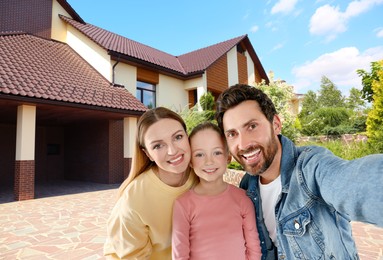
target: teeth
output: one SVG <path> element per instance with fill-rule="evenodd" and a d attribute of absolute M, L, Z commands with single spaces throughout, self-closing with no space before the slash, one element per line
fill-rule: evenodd
<path fill-rule="evenodd" d="M 258 149 L 254 150 L 253 151 L 249 153 L 243 154 L 244 157 L 248 158 L 254 156 L 258 153 L 259 153 L 260 150 Z"/>
<path fill-rule="evenodd" d="M 174 163 L 180 161 L 182 159 L 182 155 L 181 155 L 175 159 L 169 161 L 170 163 Z"/>
<path fill-rule="evenodd" d="M 208 173 L 211 173 L 215 171 L 217 169 L 205 169 L 204 171 Z"/>

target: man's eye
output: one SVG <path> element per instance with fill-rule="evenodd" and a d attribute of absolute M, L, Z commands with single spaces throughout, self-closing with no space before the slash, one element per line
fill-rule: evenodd
<path fill-rule="evenodd" d="M 250 124 L 249 127 L 251 130 L 255 129 L 256 128 L 256 124 Z"/>
<path fill-rule="evenodd" d="M 181 140 L 183 137 L 183 135 L 179 134 L 180 135 L 176 135 L 175 138 L 177 140 Z"/>
<path fill-rule="evenodd" d="M 227 132 L 226 136 L 227 138 L 231 138 L 235 136 L 235 132 Z"/>

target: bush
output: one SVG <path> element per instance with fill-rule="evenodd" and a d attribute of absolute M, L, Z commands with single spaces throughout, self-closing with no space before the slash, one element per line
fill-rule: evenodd
<path fill-rule="evenodd" d="M 236 161 L 234 160 L 229 163 L 227 168 L 237 170 L 244 170 L 243 167 Z"/>

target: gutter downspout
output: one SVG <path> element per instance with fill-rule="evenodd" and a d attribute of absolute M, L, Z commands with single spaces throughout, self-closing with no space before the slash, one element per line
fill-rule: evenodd
<path fill-rule="evenodd" d="M 114 65 L 112 67 L 112 86 L 116 85 L 115 84 L 115 68 L 119 63 L 121 61 L 116 61 Z"/>

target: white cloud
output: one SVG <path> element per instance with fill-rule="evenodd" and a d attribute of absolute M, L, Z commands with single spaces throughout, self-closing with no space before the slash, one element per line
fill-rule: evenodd
<path fill-rule="evenodd" d="M 270 30 L 274 32 L 277 31 L 278 31 L 278 27 L 276 26 L 274 22 L 269 22 L 265 24 L 266 27 L 270 29 Z"/>
<path fill-rule="evenodd" d="M 317 35 L 321 35 L 325 36 L 327 41 L 333 40 L 338 34 L 342 33 L 347 30 L 347 26 L 350 19 L 370 10 L 374 5 L 378 5 L 383 3 L 383 0 L 355 0 L 350 2 L 344 12 L 340 11 L 338 6 L 332 6 L 327 4 L 320 7 L 315 11 L 314 15 L 310 18 L 309 30 L 311 34 Z"/>
<path fill-rule="evenodd" d="M 326 5 L 319 7 L 311 18 L 309 28 L 310 34 L 321 35 L 327 35 L 329 41 L 335 38 L 337 34 L 346 31 L 346 26 L 347 20 L 344 15 L 340 12 L 338 7 L 333 7 L 329 5 Z"/>
<path fill-rule="evenodd" d="M 250 31 L 253 33 L 257 32 L 259 29 L 260 28 L 256 25 L 255 25 L 251 27 Z"/>
<path fill-rule="evenodd" d="M 271 14 L 275 14 L 280 13 L 287 14 L 293 11 L 298 0 L 280 0 L 272 7 L 271 12 Z"/>
<path fill-rule="evenodd" d="M 378 46 L 378 47 L 367 49 L 362 53 L 355 47 L 351 47 L 343 48 L 331 53 L 324 54 L 312 61 L 308 61 L 304 64 L 299 66 L 295 66 L 292 70 L 295 80 L 292 85 L 294 86 L 297 93 L 305 93 L 309 90 L 317 91 L 320 87 L 320 83 L 322 76 L 325 76 L 331 80 L 342 91 L 344 95 L 348 95 L 350 88 L 355 87 L 360 89 L 362 88 L 361 79 L 356 72 L 357 69 L 363 69 L 369 72 L 370 68 L 371 62 L 383 59 L 383 46 Z"/>
<path fill-rule="evenodd" d="M 383 38 L 383 28 L 378 28 L 374 31 L 376 31 L 376 36 L 379 38 Z"/>
<path fill-rule="evenodd" d="M 276 45 L 271 49 L 270 53 L 275 51 L 284 47 L 285 44 L 284 43 L 280 43 Z"/>
<path fill-rule="evenodd" d="M 245 15 L 244 15 L 242 19 L 245 20 L 247 20 L 249 18 L 251 11 L 249 10 L 247 10 Z"/>

